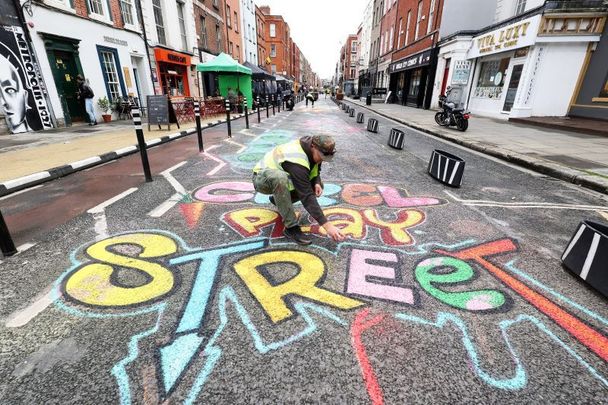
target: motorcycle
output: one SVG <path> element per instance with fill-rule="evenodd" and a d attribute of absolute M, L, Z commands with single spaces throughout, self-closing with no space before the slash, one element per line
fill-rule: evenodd
<path fill-rule="evenodd" d="M 467 130 L 468 126 L 468 121 L 470 117 L 470 113 L 463 110 L 465 109 L 457 109 L 455 103 L 446 101 L 451 91 L 449 87 L 445 95 L 439 95 L 439 106 L 443 109 L 435 114 L 435 120 L 438 125 L 447 127 L 455 125 L 458 130 L 463 132 Z"/>

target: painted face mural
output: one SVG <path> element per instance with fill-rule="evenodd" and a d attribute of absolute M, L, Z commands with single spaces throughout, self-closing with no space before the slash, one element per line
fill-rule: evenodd
<path fill-rule="evenodd" d="M 608 381 L 599 367 L 608 363 L 608 338 L 598 324 L 608 328 L 608 320 L 529 275 L 519 266 L 521 251 L 516 240 L 486 229 L 479 233 L 472 221 L 455 218 L 448 229 L 437 230 L 437 218 L 447 213 L 448 201 L 433 195 L 414 195 L 400 185 L 365 182 L 327 181 L 319 202 L 329 220 L 348 238 L 338 245 L 325 236 L 324 230 L 304 213 L 299 219 L 303 229 L 313 235 L 313 245 L 303 248 L 283 237 L 283 222 L 266 195 L 256 193 L 251 182 L 241 176 L 221 179 L 213 177 L 227 165 L 235 173 L 249 172 L 257 155 L 294 134 L 267 132 L 243 146 L 230 140 L 231 152 L 224 155 L 205 153 L 205 158 L 218 165 L 206 174 L 214 178 L 187 192 L 176 187 L 178 197 L 162 204 L 164 212 L 183 227 L 179 233 L 156 229 L 114 234 L 86 244 L 72 252 L 72 265 L 54 283 L 55 305 L 70 316 L 92 318 L 92 322 L 139 322 L 137 331 L 121 343 L 122 357 L 109 366 L 121 403 L 212 403 L 230 390 L 230 380 L 253 386 L 285 361 L 291 367 L 309 367 L 314 378 L 326 368 L 330 370 L 325 382 L 335 390 L 361 390 L 360 403 L 368 399 L 373 403 L 396 402 L 391 383 L 408 387 L 418 375 L 413 376 L 410 353 L 417 350 L 427 353 L 429 379 L 442 373 L 444 356 L 462 365 L 454 379 L 470 390 L 518 395 L 526 389 L 539 389 L 534 380 L 537 366 L 519 339 L 523 332 L 547 341 L 562 362 L 608 390 Z M 246 395 L 276 403 L 291 397 L 289 376 L 273 376 L 276 380 L 256 386 Z M 378 363 L 376 354 L 395 360 L 394 369 Z M 248 370 L 231 373 L 230 365 Z M 339 380 L 353 371 L 354 379 Z"/>
<path fill-rule="evenodd" d="M 24 36 L 22 28 L 17 26 L 0 26 L 0 105 L 4 114 L 11 133 L 19 133 L 34 130 L 48 129 L 53 127 L 38 66 L 33 57 Z"/>
<path fill-rule="evenodd" d="M 26 112 L 28 108 L 28 94 L 23 85 L 17 71 L 11 62 L 3 56 L 0 55 L 0 101 L 8 122 L 11 132 L 15 133 L 28 131 L 30 129 L 26 121 Z"/>

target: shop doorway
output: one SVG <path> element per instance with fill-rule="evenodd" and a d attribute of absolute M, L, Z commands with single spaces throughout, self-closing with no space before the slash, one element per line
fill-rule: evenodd
<path fill-rule="evenodd" d="M 523 64 L 519 64 L 513 66 L 511 75 L 503 107 L 503 112 L 510 112 L 513 106 L 520 80 L 523 68 Z"/>
<path fill-rule="evenodd" d="M 79 73 L 79 63 L 78 56 L 72 52 L 57 50 L 51 50 L 52 60 L 49 60 L 56 87 L 63 104 L 63 108 L 68 110 L 70 120 L 73 122 L 84 121 L 84 109 L 83 100 L 78 100 L 77 95 L 78 88 L 76 81 L 76 77 Z"/>
<path fill-rule="evenodd" d="M 447 84 L 449 75 L 450 65 L 451 59 L 446 59 L 445 63 L 445 67 L 444 69 L 442 82 L 440 95 L 444 95 L 447 87 Z"/>

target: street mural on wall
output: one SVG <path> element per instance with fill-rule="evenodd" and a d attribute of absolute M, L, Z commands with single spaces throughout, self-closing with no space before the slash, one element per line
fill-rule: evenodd
<path fill-rule="evenodd" d="M 608 326 L 608 321 L 527 274 L 518 262 L 519 246 L 511 237 L 485 238 L 471 231 L 471 237 L 438 237 L 428 229 L 428 221 L 446 211 L 447 200 L 431 195 L 414 195 L 398 185 L 364 182 L 327 182 L 320 203 L 328 219 L 341 229 L 348 239 L 336 244 L 326 238 L 323 229 L 305 214 L 300 218 L 304 230 L 314 235 L 313 245 L 303 248 L 284 238 L 282 220 L 266 196 L 255 192 L 250 180 L 242 178 L 218 178 L 216 170 L 210 179 L 184 196 L 173 210 L 183 218 L 184 232 L 210 232 L 210 223 L 225 231 L 216 246 L 199 246 L 185 241 L 179 234 L 160 229 L 140 230 L 113 235 L 84 245 L 71 254 L 72 265 L 55 283 L 55 305 L 71 316 L 100 319 L 154 317 L 148 327 L 135 333 L 124 348 L 124 356 L 109 371 L 115 379 L 121 403 L 157 403 L 174 398 L 189 404 L 201 399 L 224 361 L 230 362 L 228 331 L 237 324 L 245 330 L 256 356 L 276 355 L 321 333 L 339 333 L 359 367 L 362 388 L 372 403 L 383 404 L 386 389 L 370 355 L 370 331 L 390 324 L 392 328 L 418 328 L 456 335 L 469 372 L 482 384 L 497 390 L 514 391 L 526 388 L 531 378 L 523 355 L 513 341 L 521 324 L 533 327 L 608 389 L 608 379 L 580 354 L 585 348 L 601 361 L 608 362 L 608 337 L 589 322 Z M 266 149 L 293 138 L 293 134 L 267 132 L 242 147 L 239 153 L 222 155 L 236 174 L 248 171 Z M 474 327 L 480 324 L 496 332 L 495 350 L 507 354 L 506 372 L 497 372 L 483 357 L 488 347 L 482 348 Z M 135 388 L 143 386 L 146 398 L 134 398 Z"/>
<path fill-rule="evenodd" d="M 0 26 L 0 111 L 5 117 L 10 133 L 17 133 L 53 128 L 50 108 L 47 103 L 46 92 L 38 64 L 33 55 L 25 37 L 22 27 L 13 25 Z"/>

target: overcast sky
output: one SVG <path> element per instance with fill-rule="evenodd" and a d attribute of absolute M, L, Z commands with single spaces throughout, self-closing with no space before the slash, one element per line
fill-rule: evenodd
<path fill-rule="evenodd" d="M 323 79 L 331 79 L 335 70 L 335 65 L 338 60 L 340 48 L 349 34 L 356 34 L 358 27 L 362 20 L 365 7 L 369 0 L 253 0 L 258 6 L 269 5 L 272 13 L 282 15 L 285 21 L 289 24 L 291 36 L 312 66 L 313 70 Z"/>

